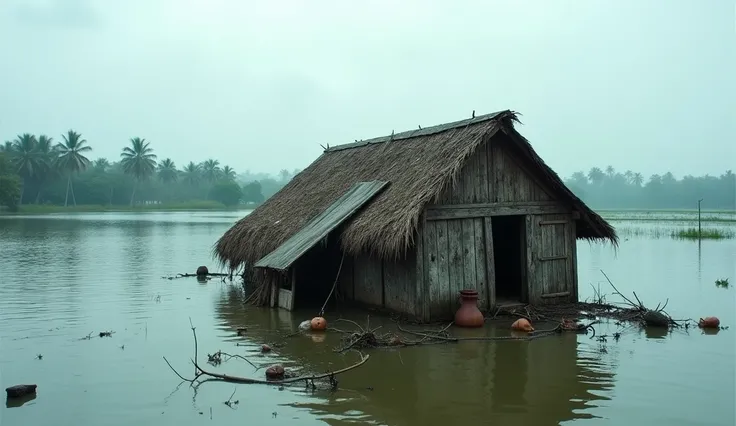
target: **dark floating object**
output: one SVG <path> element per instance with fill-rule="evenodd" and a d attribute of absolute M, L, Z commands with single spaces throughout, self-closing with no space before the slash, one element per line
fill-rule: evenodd
<path fill-rule="evenodd" d="M 33 394 L 36 392 L 37 386 L 36 384 L 20 384 L 22 385 L 17 385 L 6 388 L 6 391 L 8 398 L 14 398 L 21 397 Z"/>
<path fill-rule="evenodd" d="M 197 276 L 207 276 L 209 273 L 208 268 L 205 266 L 201 266 L 197 268 L 196 273 Z"/>
<path fill-rule="evenodd" d="M 283 366 L 282 366 L 278 364 L 268 367 L 265 373 L 268 379 L 281 379 L 283 378 L 285 374 L 285 370 Z"/>

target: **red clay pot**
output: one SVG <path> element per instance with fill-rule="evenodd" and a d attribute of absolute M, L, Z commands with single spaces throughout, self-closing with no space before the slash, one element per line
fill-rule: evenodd
<path fill-rule="evenodd" d="M 461 301 L 461 305 L 455 315 L 454 324 L 461 327 L 482 327 L 484 324 L 484 316 L 477 306 L 478 292 L 474 290 L 465 289 L 460 291 Z"/>
<path fill-rule="evenodd" d="M 719 328 L 720 324 L 719 318 L 715 317 L 707 317 L 705 318 L 700 318 L 699 323 L 699 327 L 704 328 Z"/>

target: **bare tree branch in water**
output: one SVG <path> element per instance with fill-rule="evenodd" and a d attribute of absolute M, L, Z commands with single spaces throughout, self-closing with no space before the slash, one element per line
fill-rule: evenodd
<path fill-rule="evenodd" d="M 328 379 L 333 389 L 337 386 L 336 376 L 356 368 L 364 364 L 371 356 L 360 353 L 360 361 L 343 369 L 338 370 L 321 374 L 292 377 L 281 379 L 274 379 L 264 380 L 237 376 L 218 373 L 206 370 L 201 367 L 198 360 L 198 344 L 196 330 L 192 323 L 190 317 L 190 324 L 194 340 L 194 346 L 195 354 L 191 361 L 195 368 L 195 376 L 191 379 L 186 378 L 174 369 L 170 362 L 164 356 L 163 358 L 166 363 L 177 376 L 184 381 L 194 384 L 203 376 L 207 376 L 209 380 L 215 380 L 233 383 L 247 384 L 287 385 L 299 382 L 304 381 L 306 385 L 314 387 L 314 380 Z M 228 355 L 219 351 L 217 352 L 223 355 Z M 236 357 L 245 359 L 241 355 Z"/>

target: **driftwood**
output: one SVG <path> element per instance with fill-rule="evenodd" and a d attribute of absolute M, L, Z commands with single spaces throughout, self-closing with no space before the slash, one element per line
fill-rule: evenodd
<path fill-rule="evenodd" d="M 195 376 L 191 379 L 187 379 L 174 369 L 170 362 L 164 356 L 163 359 L 170 368 L 181 380 L 192 383 L 196 382 L 203 376 L 216 380 L 233 383 L 250 384 L 287 385 L 303 381 L 308 385 L 314 387 L 314 380 L 327 379 L 334 390 L 337 386 L 337 381 L 335 376 L 356 368 L 364 364 L 369 359 L 369 355 L 364 355 L 360 352 L 360 361 L 348 367 L 338 370 L 321 374 L 307 375 L 274 380 L 266 380 L 249 378 L 218 373 L 206 370 L 201 367 L 198 360 L 198 347 L 196 329 L 191 322 L 190 317 L 190 324 L 194 340 L 194 349 L 195 353 L 194 357 L 191 361 L 195 368 Z M 211 363 L 216 365 L 223 355 L 228 355 L 218 350 L 214 356 L 216 360 Z M 245 358 L 239 355 L 232 355 L 230 356 L 245 359 Z M 211 362 L 214 355 L 210 355 Z"/>
<path fill-rule="evenodd" d="M 195 277 L 201 279 L 210 279 L 215 277 L 230 278 L 232 281 L 232 275 L 225 273 L 212 273 L 209 272 L 201 274 L 193 273 L 195 274 L 189 273 L 179 273 L 175 275 L 162 277 L 162 278 L 170 280 L 181 278 L 186 278 Z"/>
<path fill-rule="evenodd" d="M 664 310 L 667 305 L 669 300 L 667 299 L 663 305 L 659 304 L 653 309 L 647 309 L 638 297 L 635 292 L 632 292 L 636 303 L 621 293 L 616 287 L 602 269 L 601 272 L 613 289 L 615 294 L 621 297 L 634 313 L 632 320 L 638 320 L 647 326 L 658 327 L 680 327 L 682 321 L 678 321 L 671 318 Z"/>
<path fill-rule="evenodd" d="M 113 331 L 102 331 L 100 332 L 91 332 L 86 336 L 79 339 L 80 340 L 89 340 L 95 335 L 101 338 L 106 337 L 112 337 L 112 334 L 116 333 Z"/>
<path fill-rule="evenodd" d="M 19 384 L 21 385 L 16 385 L 6 388 L 7 398 L 15 398 L 22 397 L 36 393 L 37 388 L 37 384 Z"/>

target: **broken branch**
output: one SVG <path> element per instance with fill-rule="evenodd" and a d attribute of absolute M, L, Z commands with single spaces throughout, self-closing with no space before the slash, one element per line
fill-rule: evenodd
<path fill-rule="evenodd" d="M 232 383 L 247 384 L 259 384 L 284 385 L 302 381 L 309 383 L 321 379 L 328 378 L 333 388 L 336 384 L 335 376 L 356 368 L 364 364 L 370 357 L 359 352 L 360 357 L 360 361 L 354 364 L 339 370 L 315 375 L 309 375 L 293 377 L 283 379 L 267 380 L 228 375 L 205 370 L 199 365 L 198 358 L 198 344 L 197 340 L 196 329 L 193 325 L 190 317 L 190 324 L 193 335 L 195 350 L 194 358 L 190 360 L 195 368 L 195 377 L 192 379 L 188 379 L 176 371 L 168 360 L 164 356 L 163 358 L 172 371 L 181 379 L 188 382 L 193 383 L 202 376 L 207 376 L 211 379 L 219 380 Z M 243 359 L 255 367 L 256 366 L 242 356 L 226 354 L 218 350 L 218 354 Z"/>

